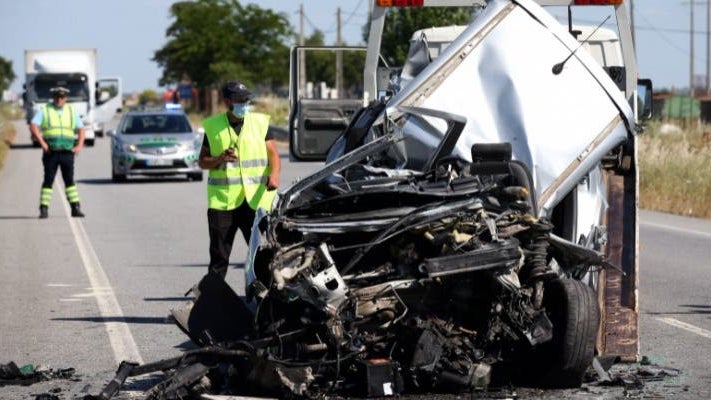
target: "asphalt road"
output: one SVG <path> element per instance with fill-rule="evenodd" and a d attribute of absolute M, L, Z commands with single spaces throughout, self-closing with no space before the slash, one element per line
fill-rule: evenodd
<path fill-rule="evenodd" d="M 20 122 L 16 124 L 18 135 L 0 176 L 0 363 L 44 365 L 54 369 L 76 368 L 76 381 L 51 381 L 24 387 L 0 386 L 0 399 L 34 399 L 34 395 L 57 387 L 64 399 L 99 392 L 112 377 L 120 360 L 128 359 L 144 363 L 174 356 L 191 345 L 185 335 L 166 319 L 170 309 L 180 307 L 186 300 L 184 295 L 207 271 L 208 250 L 205 182 L 189 182 L 182 179 L 137 179 L 121 185 L 111 183 L 109 138 L 98 138 L 95 147 L 86 147 L 77 159 L 75 175 L 86 219 L 69 219 L 61 178 L 58 174 L 48 220 L 37 220 L 39 191 L 42 178 L 40 150 L 31 147 L 27 128 Z M 711 398 L 711 296 L 711 222 L 642 211 L 640 228 L 641 244 L 640 296 L 641 300 L 641 353 L 658 366 L 680 370 L 680 375 L 649 383 L 640 391 L 595 386 L 573 391 L 516 391 L 519 398 L 581 398 L 588 399 L 629 397 L 684 398 Z M 239 237 L 232 254 L 233 265 L 226 279 L 239 293 L 243 292 L 241 261 L 246 257 L 246 245 Z M 282 188 L 315 169 L 319 163 L 290 163 L 284 145 Z M 123 398 L 131 398 L 131 390 L 145 389 L 151 378 L 130 381 Z M 639 366 L 633 363 L 624 367 L 632 371 Z"/>

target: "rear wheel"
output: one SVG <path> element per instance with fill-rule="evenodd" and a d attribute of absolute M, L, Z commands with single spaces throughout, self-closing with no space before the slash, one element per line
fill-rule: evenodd
<path fill-rule="evenodd" d="M 86 145 L 90 147 L 93 147 L 95 143 L 94 139 L 86 139 L 85 142 Z"/>
<path fill-rule="evenodd" d="M 539 348 L 531 366 L 537 385 L 559 388 L 577 388 L 582 384 L 585 372 L 591 366 L 595 353 L 595 346 L 600 319 L 600 313 L 595 292 L 588 286 L 579 281 L 570 279 L 562 279 L 549 282 L 545 287 L 544 298 L 544 305 L 546 312 L 554 327 L 553 339 Z"/>
<path fill-rule="evenodd" d="M 199 173 L 190 173 L 186 176 L 188 176 L 188 180 L 197 181 L 202 181 L 203 179 L 203 173 L 201 172 Z"/>

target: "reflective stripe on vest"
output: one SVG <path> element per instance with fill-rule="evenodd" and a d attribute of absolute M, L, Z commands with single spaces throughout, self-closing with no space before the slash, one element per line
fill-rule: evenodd
<path fill-rule="evenodd" d="M 254 113 L 248 113 L 245 117 L 243 125 L 238 135 L 230 126 L 226 112 L 209 118 L 203 121 L 203 126 L 210 148 L 210 152 L 213 157 L 217 157 L 228 148 L 236 149 L 239 160 L 221 165 L 217 168 L 209 170 L 207 187 L 209 208 L 223 210 L 230 210 L 236 208 L 246 199 L 252 209 L 263 208 L 269 210 L 276 191 L 268 191 L 266 186 L 270 170 L 268 163 L 265 141 L 269 120 L 269 115 Z"/>
<path fill-rule="evenodd" d="M 251 177 L 243 179 L 242 177 L 220 178 L 216 178 L 208 177 L 207 183 L 211 185 L 242 185 L 244 181 L 250 184 L 267 184 L 268 180 L 268 176 L 262 176 L 260 177 Z"/>
<path fill-rule="evenodd" d="M 54 150 L 71 150 L 75 141 L 74 134 L 76 127 L 76 120 L 73 107 L 67 104 L 63 105 L 61 116 L 56 107 L 45 103 L 42 110 L 43 114 L 43 120 L 41 125 L 43 136 L 49 147 Z"/>
<path fill-rule="evenodd" d="M 268 166 L 268 159 L 258 159 L 256 160 L 248 160 L 241 162 L 238 160 L 233 162 L 229 162 L 223 163 L 218 166 L 218 169 L 224 170 L 230 168 L 238 168 L 240 167 L 245 168 L 262 166 L 264 167 Z"/>

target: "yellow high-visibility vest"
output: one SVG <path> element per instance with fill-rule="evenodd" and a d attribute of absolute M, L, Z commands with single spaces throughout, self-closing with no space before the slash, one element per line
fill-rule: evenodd
<path fill-rule="evenodd" d="M 271 168 L 269 167 L 265 140 L 269 124 L 270 116 L 259 113 L 247 113 L 239 135 L 231 128 L 226 112 L 209 118 L 203 121 L 203 127 L 209 144 L 211 156 L 216 157 L 223 153 L 227 148 L 233 148 L 238 157 L 238 161 L 223 164 L 217 168 L 209 170 L 207 183 L 208 207 L 212 209 L 223 210 L 231 210 L 237 208 L 246 199 L 251 209 L 262 208 L 269 211 L 276 192 L 267 190 L 267 183 Z"/>
<path fill-rule="evenodd" d="M 61 116 L 58 110 L 54 105 L 46 104 L 42 106 L 43 118 L 41 125 L 43 136 L 51 150 L 70 150 L 74 147 L 75 139 L 74 135 L 76 128 L 76 118 L 73 107 L 66 103 L 61 109 Z"/>

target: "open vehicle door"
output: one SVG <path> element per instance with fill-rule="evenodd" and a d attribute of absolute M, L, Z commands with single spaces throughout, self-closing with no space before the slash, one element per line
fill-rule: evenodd
<path fill-rule="evenodd" d="M 97 80 L 95 95 L 96 97 L 94 115 L 96 125 L 98 128 L 96 131 L 97 136 L 103 136 L 106 124 L 113 119 L 116 114 L 121 112 L 123 99 L 121 79 L 116 76 L 111 78 L 102 78 Z"/>
<path fill-rule="evenodd" d="M 362 72 L 364 68 L 366 47 L 319 47 L 297 46 L 292 48 L 290 60 L 290 114 L 289 118 L 290 152 L 293 159 L 300 160 L 322 160 L 331 145 L 347 126 L 351 118 L 363 105 L 363 95 Z"/>

